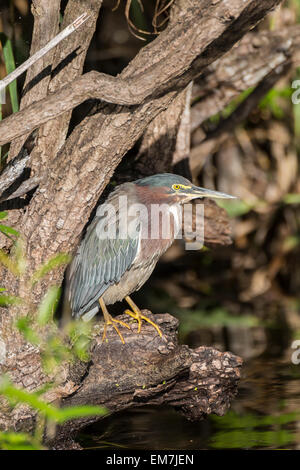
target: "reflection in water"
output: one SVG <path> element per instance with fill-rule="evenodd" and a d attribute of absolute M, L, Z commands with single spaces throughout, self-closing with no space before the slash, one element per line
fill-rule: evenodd
<path fill-rule="evenodd" d="M 269 354 L 265 351 L 259 357 L 249 358 L 243 368 L 243 377 L 240 383 L 239 394 L 233 403 L 230 411 L 223 417 L 211 416 L 199 423 L 191 423 L 170 408 L 161 408 L 145 407 L 122 412 L 89 427 L 80 434 L 79 442 L 86 448 L 114 448 L 147 449 L 159 450 L 164 449 L 272 449 L 276 448 L 293 449 L 300 449 L 300 365 L 292 365 L 291 360 L 292 351 L 288 346 L 280 352 L 275 347 L 276 354 Z M 274 331 L 271 337 L 270 344 L 278 337 L 278 332 Z M 262 345 L 260 340 L 258 349 L 261 354 Z M 257 337 L 257 329 L 253 333 Z M 230 349 L 234 351 L 232 342 Z"/>

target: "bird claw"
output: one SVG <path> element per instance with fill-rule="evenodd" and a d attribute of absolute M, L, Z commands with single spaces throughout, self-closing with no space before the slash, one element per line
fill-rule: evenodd
<path fill-rule="evenodd" d="M 142 324 L 142 320 L 146 321 L 154 327 L 158 333 L 160 337 L 162 337 L 162 333 L 158 325 L 140 312 L 134 312 L 128 309 L 126 309 L 124 313 L 128 314 L 138 322 L 138 333 L 140 333 Z"/>
<path fill-rule="evenodd" d="M 108 341 L 107 336 L 106 338 L 107 330 L 108 326 L 112 325 L 115 330 L 119 336 L 122 343 L 125 344 L 125 341 L 119 329 L 115 324 L 116 323 L 118 323 L 123 326 L 129 329 L 131 329 L 129 325 L 124 322 L 120 320 L 115 320 L 117 319 L 110 318 L 109 320 L 105 321 L 103 334 L 102 339 L 103 343 L 105 340 Z"/>

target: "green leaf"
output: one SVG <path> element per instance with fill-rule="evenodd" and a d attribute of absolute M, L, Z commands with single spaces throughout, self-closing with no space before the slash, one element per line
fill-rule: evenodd
<path fill-rule="evenodd" d="M 10 402 L 12 404 L 22 402 L 20 403 L 25 403 L 33 408 L 37 411 L 41 413 L 48 418 L 58 422 L 59 416 L 55 407 L 49 405 L 40 399 L 36 394 L 27 392 L 25 390 L 14 387 L 11 383 L 6 377 L 2 377 L 0 384 L 0 393 L 6 397 Z"/>
<path fill-rule="evenodd" d="M 24 301 L 19 297 L 10 295 L 0 295 L 0 306 L 8 306 L 13 305 L 20 304 Z"/>
<path fill-rule="evenodd" d="M 41 326 L 45 326 L 51 319 L 52 321 L 61 293 L 61 288 L 55 286 L 51 286 L 48 290 L 38 309 L 37 323 Z"/>
<path fill-rule="evenodd" d="M 15 64 L 14 56 L 11 42 L 4 33 L 0 33 L 0 40 L 2 45 L 4 61 L 5 63 L 7 75 L 14 71 L 16 67 Z M 10 97 L 13 113 L 18 112 L 19 108 L 17 88 L 17 83 L 15 79 L 13 82 L 8 85 Z"/>
<path fill-rule="evenodd" d="M 0 250 L 0 262 L 13 274 L 18 275 L 20 274 L 17 263 L 14 262 L 12 258 L 7 255 L 3 250 Z"/>
<path fill-rule="evenodd" d="M 0 448 L 4 450 L 43 450 L 44 448 L 35 438 L 30 435 L 25 433 L 9 432 L 0 432 Z"/>
<path fill-rule="evenodd" d="M 217 203 L 219 206 L 226 210 L 229 216 L 233 218 L 236 217 L 246 214 L 252 210 L 254 206 L 253 204 L 246 203 L 246 202 L 242 200 L 230 201 L 219 201 L 218 199 Z"/>
<path fill-rule="evenodd" d="M 41 341 L 38 334 L 30 327 L 30 320 L 26 317 L 22 317 L 20 318 L 19 318 L 16 324 L 16 325 L 18 329 L 23 335 L 26 340 L 32 344 L 37 346 L 40 345 Z"/>
<path fill-rule="evenodd" d="M 2 211 L 1 213 L 0 211 L 0 220 L 3 219 L 5 219 L 7 217 L 8 213 L 6 211 Z"/>
<path fill-rule="evenodd" d="M 283 198 L 283 201 L 287 204 L 300 204 L 300 194 L 294 193 L 288 193 L 290 194 L 286 194 Z"/>
<path fill-rule="evenodd" d="M 24 252 L 24 245 L 22 240 L 20 236 L 15 242 L 12 249 L 12 258 L 13 258 L 17 268 L 17 272 L 20 276 L 20 274 L 24 274 L 26 267 L 26 258 Z"/>
<path fill-rule="evenodd" d="M 100 415 L 104 415 L 108 412 L 105 408 L 96 406 L 77 406 L 60 409 L 48 404 L 41 399 L 40 399 L 38 395 L 34 393 L 30 393 L 22 389 L 19 389 L 13 386 L 6 376 L 1 378 L 0 385 L 0 393 L 6 397 L 12 404 L 22 402 L 20 403 L 25 403 L 47 418 L 57 423 L 63 423 L 68 420 L 81 417 Z"/>
<path fill-rule="evenodd" d="M 9 235 L 13 235 L 17 237 L 19 236 L 19 232 L 12 228 L 8 226 L 2 225 L 0 223 L 0 231 L 6 235 L 9 236 Z"/>
<path fill-rule="evenodd" d="M 47 374 L 52 375 L 57 368 L 57 366 L 63 362 L 63 361 L 72 360 L 74 356 L 73 356 L 69 346 L 64 340 L 56 334 L 48 337 L 46 342 L 43 346 L 42 357 L 42 361 L 43 367 Z"/>
<path fill-rule="evenodd" d="M 64 253 L 60 253 L 51 258 L 50 260 L 41 267 L 33 274 L 32 279 L 31 281 L 33 285 L 38 281 L 43 278 L 46 274 L 52 270 L 61 266 L 67 264 L 71 261 L 71 256 L 68 254 Z"/>
<path fill-rule="evenodd" d="M 61 423 L 69 420 L 82 417 L 98 415 L 102 416 L 107 414 L 108 412 L 107 408 L 102 407 L 85 405 L 86 406 L 76 406 L 59 409 L 60 419 L 59 417 Z"/>
<path fill-rule="evenodd" d="M 86 362 L 90 359 L 89 350 L 89 346 L 91 341 L 92 335 L 92 327 L 91 322 L 77 321 L 73 321 L 75 322 L 70 322 L 67 326 L 67 330 L 66 332 L 70 339 L 72 346 L 72 350 L 75 354 L 81 361 Z"/>
<path fill-rule="evenodd" d="M 82 335 L 74 342 L 73 347 L 73 349 L 75 353 L 80 360 L 84 362 L 88 361 L 90 357 L 89 352 L 90 338 L 84 335 Z"/>
<path fill-rule="evenodd" d="M 278 89 L 274 88 L 269 91 L 261 101 L 259 105 L 260 109 L 268 109 L 273 115 L 276 119 L 282 119 L 284 116 L 284 109 L 280 105 L 279 98 L 290 99 L 293 90 L 289 87 L 287 87 L 282 89 Z"/>

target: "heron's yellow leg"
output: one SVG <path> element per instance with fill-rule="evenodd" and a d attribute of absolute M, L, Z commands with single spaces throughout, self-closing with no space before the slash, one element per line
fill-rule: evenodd
<path fill-rule="evenodd" d="M 124 339 L 116 324 L 117 323 L 118 323 L 127 328 L 130 329 L 130 326 L 128 325 L 124 322 L 123 321 L 114 319 L 109 313 L 105 304 L 102 298 L 103 297 L 100 297 L 99 302 L 101 309 L 102 310 L 105 322 L 104 325 L 104 329 L 102 339 L 103 342 L 106 338 L 106 335 L 108 326 L 112 325 L 116 331 L 120 338 L 120 339 L 124 345 L 125 343 Z"/>
<path fill-rule="evenodd" d="M 141 313 L 141 311 L 129 296 L 126 296 L 125 299 L 129 305 L 131 307 L 132 311 L 127 309 L 124 313 L 128 314 L 138 322 L 138 332 L 139 334 L 141 330 L 142 320 L 143 320 L 147 322 L 153 326 L 161 337 L 162 337 L 162 333 L 158 325 L 152 321 L 146 316 Z"/>

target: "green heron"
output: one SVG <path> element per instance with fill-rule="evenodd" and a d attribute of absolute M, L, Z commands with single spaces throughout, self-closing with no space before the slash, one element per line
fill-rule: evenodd
<path fill-rule="evenodd" d="M 128 295 L 141 288 L 150 276 L 161 255 L 169 248 L 181 228 L 181 211 L 182 205 L 196 198 L 234 198 L 227 194 L 198 187 L 194 185 L 187 179 L 181 176 L 166 173 L 151 176 L 119 185 L 98 208 L 95 216 L 88 228 L 85 235 L 71 264 L 69 274 L 69 298 L 73 316 L 77 318 L 82 317 L 84 321 L 90 321 L 98 311 L 100 306 L 105 320 L 103 336 L 103 341 L 106 337 L 108 325 L 113 326 L 124 344 L 124 339 L 117 325 L 119 324 L 130 329 L 129 325 L 112 317 L 109 313 L 106 306 L 125 299 L 132 310 L 124 311 L 138 322 L 138 332 L 140 332 L 142 320 L 150 323 L 161 337 L 161 331 L 158 325 L 145 316 Z M 151 208 L 163 205 L 165 212 L 170 218 L 170 231 L 162 235 L 162 217 L 148 217 Z"/>

